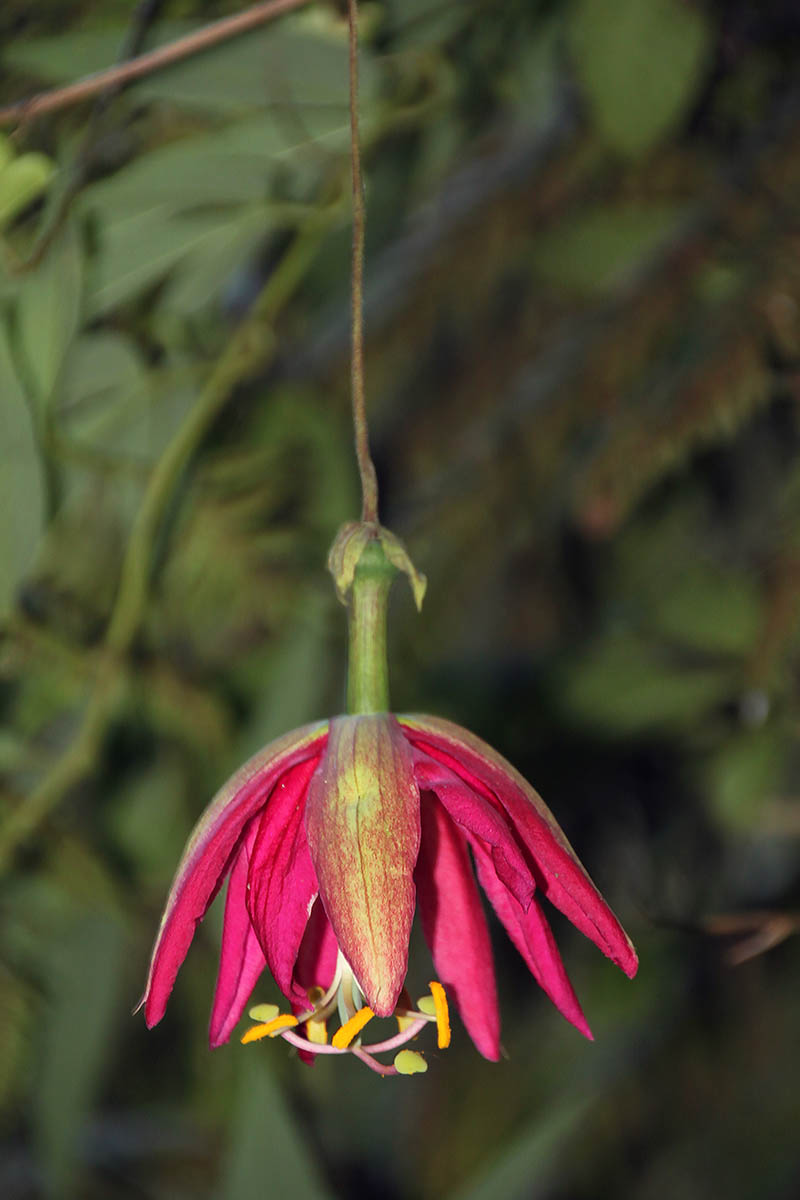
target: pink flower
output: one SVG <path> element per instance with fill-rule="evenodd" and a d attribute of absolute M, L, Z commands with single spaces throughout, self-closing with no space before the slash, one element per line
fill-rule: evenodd
<path fill-rule="evenodd" d="M 247 763 L 219 792 L 191 836 L 175 878 L 155 945 L 143 1002 L 148 1027 L 159 1022 L 196 927 L 226 879 L 228 883 L 219 971 L 210 1022 L 211 1046 L 227 1041 L 266 966 L 295 1013 L 281 1017 L 264 1005 L 253 1014 L 267 1018 L 243 1040 L 280 1033 L 306 1056 L 350 1050 L 384 1074 L 426 1069 L 420 1056 L 403 1052 L 391 1068 L 374 1056 L 398 1048 L 419 1032 L 427 1020 L 437 1021 L 440 1046 L 450 1040 L 445 990 L 449 992 L 478 1051 L 489 1060 L 499 1059 L 500 1023 L 490 940 L 478 890 L 479 883 L 533 976 L 565 1018 L 587 1037 L 592 1036 L 565 970 L 539 899 L 546 897 L 631 978 L 638 962 L 632 943 L 586 873 L 555 820 L 534 789 L 494 750 L 460 727 L 435 717 L 373 713 L 307 726 L 277 740 Z M 409 937 L 416 907 L 438 976 L 426 1001 L 414 1008 L 405 990 Z M 379 1043 L 362 1046 L 359 1033 L 371 1016 L 396 1016 L 401 1031 Z M 337 1007 L 342 1025 L 328 1045 L 326 1023 Z"/>

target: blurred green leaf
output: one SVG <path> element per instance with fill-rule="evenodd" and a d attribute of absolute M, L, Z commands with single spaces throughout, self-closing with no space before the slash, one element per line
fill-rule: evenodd
<path fill-rule="evenodd" d="M 327 1200 L 333 1196 L 321 1179 L 305 1134 L 298 1129 L 289 1106 L 258 1054 L 252 1055 L 245 1051 L 237 1064 L 239 1075 L 238 1097 L 229 1125 L 230 1139 L 220 1181 L 214 1193 L 222 1200 L 250 1200 L 266 1194 L 298 1200 Z"/>
<path fill-rule="evenodd" d="M 5 134 L 0 131 L 0 175 L 4 171 L 7 166 L 15 159 L 15 152 L 13 144 L 10 138 Z"/>
<path fill-rule="evenodd" d="M 424 50 L 429 47 L 436 47 L 454 35 L 466 21 L 465 6 L 449 0 L 405 0 L 401 4 L 392 6 L 397 15 L 392 25 L 392 38 L 394 47 Z"/>
<path fill-rule="evenodd" d="M 588 98 L 599 133 L 615 148 L 629 155 L 643 154 L 683 116 L 695 93 L 710 49 L 710 28 L 700 9 L 679 0 L 579 0 L 571 13 L 570 44 L 580 82 Z"/>
<path fill-rule="evenodd" d="M 182 262 L 165 288 L 163 300 L 168 308 L 182 314 L 189 315 L 220 299 L 221 295 L 239 267 L 253 259 L 256 249 L 264 240 L 272 225 L 269 211 L 262 207 L 251 207 L 238 213 L 235 219 L 222 225 Z"/>
<path fill-rule="evenodd" d="M 255 216 L 252 212 L 238 213 L 233 221 L 218 213 L 196 213 L 173 216 L 167 206 L 121 216 L 103 229 L 103 249 L 96 272 L 90 280 L 87 292 L 87 305 L 91 316 L 98 316 L 132 299 L 164 277 L 175 265 L 191 255 L 202 260 L 209 256 L 218 263 L 220 255 L 220 238 L 235 236 L 226 229 L 226 223 L 235 224 L 238 235 L 243 238 L 245 233 L 252 239 Z M 266 211 L 259 215 L 266 230 L 268 217 Z"/>
<path fill-rule="evenodd" d="M 110 405 L 122 398 L 123 403 L 135 404 L 137 395 L 146 388 L 148 374 L 130 339 L 119 333 L 102 330 L 80 336 L 72 345 L 65 368 L 61 397 L 62 417 L 82 424 L 96 416 L 98 411 L 105 413 Z"/>
<path fill-rule="evenodd" d="M 278 25 L 268 26 L 223 44 L 201 56 L 187 60 L 140 82 L 134 90 L 142 98 L 163 100 L 170 103 L 220 113 L 228 113 L 270 106 L 284 107 L 289 123 L 294 118 L 301 126 L 305 113 L 317 108 L 337 106 L 346 111 L 348 99 L 347 41 L 343 24 L 339 36 L 320 36 L 302 29 L 300 21 L 288 19 Z M 360 88 L 362 103 L 375 95 L 377 73 L 368 51 L 362 50 L 360 58 Z"/>
<path fill-rule="evenodd" d="M 41 263 L 24 276 L 18 295 L 17 310 L 17 325 L 20 347 L 39 405 L 43 408 L 48 402 L 59 378 L 67 351 L 80 326 L 83 283 L 83 257 L 77 231 L 73 223 L 68 223 L 50 247 Z"/>
<path fill-rule="evenodd" d="M 47 964 L 50 994 L 49 1012 L 40 1029 L 41 1068 L 36 1097 L 35 1126 L 49 1193 L 58 1200 L 72 1195 L 79 1182 L 78 1166 L 80 1143 L 104 1070 L 110 1069 L 109 1052 L 111 1030 L 121 1005 L 120 984 L 125 958 L 124 933 L 117 921 L 98 911 L 75 916 L 49 945 Z"/>
<path fill-rule="evenodd" d="M 696 562 L 689 564 L 683 563 L 680 571 L 667 578 L 660 576 L 660 586 L 654 587 L 652 618 L 659 632 L 684 644 L 711 653 L 715 652 L 744 653 L 754 644 L 761 625 L 761 603 L 756 581 L 751 577 Z"/>
<path fill-rule="evenodd" d="M 318 107 L 338 106 L 346 111 L 348 100 L 347 41 L 344 23 L 336 32 L 315 30 L 301 17 L 287 18 L 277 25 L 265 25 L 136 82 L 127 91 L 140 100 L 157 100 L 217 113 L 232 113 L 272 105 L 286 106 L 289 121 L 292 109 L 299 113 Z M 5 61 L 16 68 L 34 72 L 53 81 L 76 78 L 115 63 L 126 33 L 124 25 L 103 31 L 83 31 L 20 42 L 3 51 Z M 362 101 L 374 96 L 378 78 L 369 51 L 361 50 L 361 83 Z M 198 27 L 187 24 L 159 24 L 157 45 Z"/>
<path fill-rule="evenodd" d="M 30 204 L 45 191 L 55 172 L 55 164 L 44 155 L 32 151 L 4 164 L 0 170 L 0 231 Z"/>
<path fill-rule="evenodd" d="M 27 1058 L 30 1045 L 30 1030 L 33 1014 L 31 1010 L 31 989 L 9 971 L 2 969 L 0 973 L 0 1112 L 4 1108 L 13 1092 L 21 1069 Z"/>
<path fill-rule="evenodd" d="M 347 129 L 346 116 L 339 111 L 324 109 L 308 123 L 299 123 L 267 113 L 235 121 L 216 131 L 194 135 L 155 149 L 134 160 L 112 176 L 87 188 L 81 201 L 92 212 L 108 221 L 163 207 L 171 214 L 181 211 L 259 202 L 266 204 L 275 167 L 282 165 L 297 155 L 312 153 L 314 139 L 335 139 L 340 144 Z"/>
<path fill-rule="evenodd" d="M 0 488 L 0 616 L 5 616 L 13 604 L 16 590 L 33 562 L 45 521 L 45 489 L 43 473 L 30 412 L 12 361 L 6 331 L 0 326 Z"/>
<path fill-rule="evenodd" d="M 561 703 L 572 718 L 588 725 L 628 736 L 663 726 L 683 727 L 691 725 L 704 712 L 730 695 L 736 678 L 724 667 L 682 663 L 647 640 L 632 633 L 617 633 L 596 641 L 583 657 L 573 660 L 560 676 L 558 688 Z"/>
<path fill-rule="evenodd" d="M 549 1110 L 532 1121 L 529 1128 L 500 1154 L 494 1163 L 474 1182 L 468 1184 L 451 1195 L 448 1200 L 527 1200 L 532 1200 L 548 1192 L 559 1154 L 565 1141 L 576 1131 L 589 1106 L 586 1100 L 562 1099 Z"/>
<path fill-rule="evenodd" d="M 612 285 L 619 276 L 653 251 L 675 225 L 680 210 L 673 205 L 655 204 L 604 208 L 571 219 L 558 228 L 537 237 L 533 245 L 533 262 L 538 271 L 557 286 L 592 293 Z"/>
<path fill-rule="evenodd" d="M 184 800 L 186 787 L 185 778 L 176 760 L 165 756 L 146 767 L 118 790 L 116 806 L 109 814 L 109 828 L 116 844 L 134 864 L 139 878 L 144 884 L 153 883 L 160 884 L 169 877 L 182 851 L 191 822 Z"/>
<path fill-rule="evenodd" d="M 769 802 L 776 800 L 779 794 L 786 760 L 786 747 L 781 731 L 772 725 L 743 734 L 732 740 L 721 749 L 709 765 L 706 782 L 706 792 L 713 812 L 723 828 L 740 833 L 752 832 L 757 826 Z"/>
<path fill-rule="evenodd" d="M 58 82 L 94 73 L 116 63 L 128 29 L 124 23 L 116 23 L 100 29 L 65 30 L 55 36 L 46 36 L 27 40 L 17 39 L 3 46 L 2 55 L 4 62 L 18 69 L 26 71 L 47 81 Z M 158 22 L 151 44 L 155 47 L 191 31 L 194 26 L 190 22 Z"/>

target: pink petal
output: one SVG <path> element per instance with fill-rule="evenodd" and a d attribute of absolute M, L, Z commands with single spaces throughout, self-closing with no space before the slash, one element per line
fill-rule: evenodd
<path fill-rule="evenodd" d="M 450 722 L 435 717 L 415 715 L 401 718 L 401 727 L 413 745 L 449 767 L 470 787 L 503 808 L 531 858 L 537 885 L 552 903 L 630 977 L 636 974 L 638 960 L 633 945 L 612 911 L 592 882 L 549 809 L 538 794 L 505 759 L 480 739 Z"/>
<path fill-rule="evenodd" d="M 318 886 L 309 851 L 304 822 L 305 803 L 310 780 L 317 767 L 317 760 L 305 760 L 284 773 L 274 792 L 269 805 L 260 816 L 249 869 L 248 911 L 271 971 L 279 988 L 287 997 L 291 997 L 293 971 Z"/>
<path fill-rule="evenodd" d="M 278 780 L 295 763 L 318 759 L 325 745 L 326 723 L 319 723 L 296 730 L 272 743 L 245 764 L 219 791 L 193 831 L 177 870 L 153 950 L 148 978 L 140 1006 L 144 1004 L 146 1024 L 151 1028 L 162 1018 L 178 971 L 191 943 L 196 928 L 220 887 L 229 868 L 231 855 L 248 820 L 267 803 Z"/>
<path fill-rule="evenodd" d="M 327 992 L 333 981 L 338 957 L 338 946 L 320 899 L 318 897 L 313 905 L 294 969 L 292 1000 L 292 1008 L 295 1015 L 299 1016 L 308 1010 L 309 1005 L 308 990 L 317 986 Z M 300 1049 L 297 1056 L 307 1065 L 313 1065 L 316 1058 L 315 1053 Z"/>
<path fill-rule="evenodd" d="M 525 912 L 496 875 L 491 857 L 484 848 L 473 842 L 473 848 L 479 880 L 504 927 L 536 980 L 563 1016 L 588 1038 L 593 1041 L 591 1032 L 566 972 L 549 925 L 535 898 Z"/>
<path fill-rule="evenodd" d="M 266 960 L 250 920 L 246 904 L 248 870 L 257 828 L 253 824 L 248 830 L 236 855 L 228 882 L 219 968 L 210 1023 L 209 1036 L 212 1049 L 226 1042 L 238 1021 L 257 981 L 266 966 Z"/>
<path fill-rule="evenodd" d="M 413 873 L 419 847 L 419 792 L 413 776 L 411 752 L 393 716 L 385 713 L 334 718 L 331 722 L 327 748 L 309 787 L 306 815 L 308 839 L 322 901 L 338 943 L 374 1013 L 383 1016 L 392 1014 L 406 975 L 409 939 L 415 904 Z"/>
<path fill-rule="evenodd" d="M 321 901 L 318 897 L 312 908 L 305 934 L 301 943 L 294 969 L 294 990 L 300 992 L 303 1002 L 307 1001 L 307 991 L 315 986 L 327 991 L 333 981 L 338 955 L 338 946 Z"/>
<path fill-rule="evenodd" d="M 421 797 L 422 840 L 415 874 L 420 917 L 439 980 L 452 995 L 467 1030 L 480 1053 L 491 1061 L 498 1061 L 500 1023 L 491 945 L 483 911 L 464 838 L 431 792 L 424 792 Z"/>
<path fill-rule="evenodd" d="M 451 819 L 469 834 L 489 844 L 497 873 L 523 906 L 527 907 L 536 889 L 530 869 L 506 820 L 493 804 L 486 800 L 443 763 L 417 750 L 414 756 L 415 777 L 420 788 L 435 792 Z"/>

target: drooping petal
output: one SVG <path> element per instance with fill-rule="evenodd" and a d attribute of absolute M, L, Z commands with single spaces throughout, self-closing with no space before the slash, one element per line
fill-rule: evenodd
<path fill-rule="evenodd" d="M 475 791 L 499 805 L 507 814 L 529 855 L 538 887 L 560 911 L 630 977 L 636 974 L 638 960 L 633 945 L 614 914 L 592 882 L 549 809 L 535 790 L 504 758 L 480 739 L 456 725 L 443 719 L 424 715 L 399 717 L 402 728 L 412 744 L 449 767 Z"/>
<path fill-rule="evenodd" d="M 304 810 L 309 783 L 317 765 L 316 760 L 305 760 L 285 772 L 276 786 L 270 804 L 258 818 L 258 827 L 249 868 L 247 903 L 249 914 L 276 983 L 285 996 L 291 997 L 293 971 L 309 918 L 311 907 L 318 893 L 318 886 L 309 851 L 304 822 Z"/>
<path fill-rule="evenodd" d="M 153 950 L 148 978 L 140 1006 L 144 1004 L 146 1024 L 151 1027 L 161 1020 L 179 968 L 187 952 L 196 928 L 218 891 L 230 866 L 231 855 L 248 820 L 268 802 L 277 782 L 295 763 L 318 759 L 324 747 L 327 723 L 317 723 L 297 730 L 272 743 L 247 762 L 220 790 L 201 818 L 189 839 L 175 876 Z"/>
<path fill-rule="evenodd" d="M 338 953 L 338 945 L 320 899 L 318 897 L 313 905 L 306 930 L 300 947 L 294 969 L 293 986 L 295 998 L 301 1003 L 306 1002 L 308 989 L 319 987 L 326 991 L 332 984 L 336 968 Z"/>
<path fill-rule="evenodd" d="M 411 751 L 393 716 L 385 713 L 336 718 L 331 721 L 327 749 L 310 784 L 306 812 L 308 840 L 323 903 L 341 951 L 350 965 L 370 1007 L 378 1015 L 389 1015 L 394 1008 L 406 974 L 409 938 L 415 903 L 413 872 L 418 853 L 420 833 L 419 794 L 412 770 Z"/>
<path fill-rule="evenodd" d="M 497 873 L 524 908 L 529 904 L 535 890 L 535 881 L 508 822 L 492 803 L 485 799 L 445 764 L 416 749 L 414 756 L 414 773 L 420 789 L 435 792 L 451 819 L 466 832 L 489 844 Z"/>
<path fill-rule="evenodd" d="M 307 927 L 298 954 L 294 970 L 291 999 L 293 1012 L 298 1017 L 309 1009 L 309 989 L 320 988 L 326 993 L 333 983 L 338 957 L 338 946 L 321 901 L 318 896 L 313 904 Z M 297 1054 L 306 1065 L 312 1065 L 317 1057 L 313 1052 L 300 1049 Z"/>
<path fill-rule="evenodd" d="M 252 821 L 236 853 L 227 888 L 219 969 L 215 991 L 209 1030 L 210 1045 L 214 1048 L 226 1042 L 238 1021 L 257 981 L 266 966 L 266 960 L 249 916 L 246 900 L 249 864 L 256 833 L 256 825 Z"/>
<path fill-rule="evenodd" d="M 473 841 L 472 846 L 480 883 L 508 934 L 536 980 L 562 1015 L 589 1039 L 593 1040 L 591 1032 L 561 959 L 552 931 L 535 897 L 526 912 L 496 875 L 492 859 L 486 848 Z"/>
<path fill-rule="evenodd" d="M 490 938 L 464 838 L 431 791 L 421 794 L 422 841 L 415 875 L 421 923 L 430 949 L 438 978 L 452 995 L 467 1030 L 480 1053 L 492 1062 L 499 1059 L 500 1022 Z"/>

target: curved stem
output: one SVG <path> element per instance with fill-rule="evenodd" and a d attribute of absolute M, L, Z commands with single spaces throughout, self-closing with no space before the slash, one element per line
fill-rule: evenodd
<path fill-rule="evenodd" d="M 378 522 L 378 491 L 376 474 L 369 450 L 364 380 L 363 311 L 363 279 L 365 224 L 365 208 L 360 157 L 358 102 L 358 49 L 357 0 L 348 0 L 349 36 L 349 63 L 353 228 L 351 290 L 351 389 L 356 452 L 362 491 L 362 522 Z"/>

